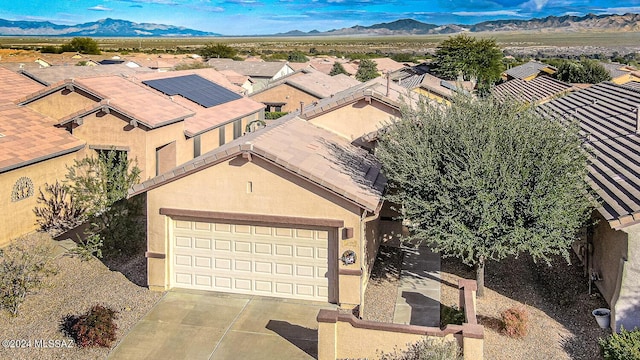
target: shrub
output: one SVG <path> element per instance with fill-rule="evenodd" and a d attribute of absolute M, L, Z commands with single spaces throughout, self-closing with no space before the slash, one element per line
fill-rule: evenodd
<path fill-rule="evenodd" d="M 526 309 L 519 307 L 514 307 L 506 310 L 501 313 L 502 325 L 502 329 L 504 334 L 510 337 L 515 338 L 522 338 L 527 335 L 528 322 L 529 318 Z"/>
<path fill-rule="evenodd" d="M 265 112 L 265 119 L 272 120 L 278 119 L 279 118 L 289 113 L 287 112 Z"/>
<path fill-rule="evenodd" d="M 464 323 L 465 319 L 464 309 L 460 309 L 455 305 L 450 306 L 441 305 L 440 313 L 441 313 L 440 319 L 440 323 L 441 327 L 445 327 L 446 325 L 451 324 L 461 325 Z"/>
<path fill-rule="evenodd" d="M 88 312 L 79 316 L 68 315 L 62 319 L 61 330 L 68 336 L 72 337 L 80 347 L 92 347 L 96 346 L 109 347 L 116 338 L 117 325 L 115 323 L 116 311 L 101 305 L 94 305 Z"/>
<path fill-rule="evenodd" d="M 53 184 L 44 183 L 44 192 L 40 188 L 37 200 L 38 205 L 34 210 L 36 217 L 36 223 L 40 226 L 40 230 L 47 232 L 52 236 L 56 236 L 81 224 L 84 218 L 82 209 L 76 205 L 71 197 L 68 193 L 68 189 L 57 181 Z"/>
<path fill-rule="evenodd" d="M 0 251 L 0 308 L 5 309 L 13 316 L 17 315 L 20 306 L 27 295 L 40 287 L 45 277 L 50 274 L 55 272 L 55 268 L 51 262 L 52 258 L 53 246 L 46 237 L 41 234 L 27 237 L 20 238 L 6 248 Z"/>
<path fill-rule="evenodd" d="M 382 353 L 379 360 L 462 360 L 462 354 L 458 344 L 454 341 L 448 341 L 431 338 L 425 338 L 417 342 L 410 344 L 406 350 L 402 351 L 395 350 L 393 353 Z"/>
<path fill-rule="evenodd" d="M 640 359 L 640 329 L 636 328 L 632 331 L 628 331 L 621 327 L 620 333 L 614 333 L 606 339 L 599 339 L 600 348 L 605 360 L 625 360 Z"/>

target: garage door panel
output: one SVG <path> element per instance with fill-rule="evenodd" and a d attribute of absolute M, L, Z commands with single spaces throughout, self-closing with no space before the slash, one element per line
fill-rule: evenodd
<path fill-rule="evenodd" d="M 199 289 L 292 298 L 327 301 L 329 294 L 327 270 L 328 256 L 328 231 L 319 230 L 247 225 L 192 222 L 173 221 L 172 260 L 172 286 Z"/>

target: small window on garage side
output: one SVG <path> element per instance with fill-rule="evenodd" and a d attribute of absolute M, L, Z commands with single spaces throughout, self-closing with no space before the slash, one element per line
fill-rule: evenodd
<path fill-rule="evenodd" d="M 219 132 L 219 144 L 220 146 L 224 145 L 226 141 L 225 138 L 225 128 L 226 127 L 222 126 L 218 128 Z"/>
<path fill-rule="evenodd" d="M 194 154 L 193 156 L 194 158 L 200 156 L 201 154 L 201 137 L 200 135 L 196 135 L 193 140 L 193 144 L 194 146 L 193 150 Z"/>
<path fill-rule="evenodd" d="M 242 136 L 242 120 L 235 120 L 233 124 L 233 138 L 236 139 Z"/>

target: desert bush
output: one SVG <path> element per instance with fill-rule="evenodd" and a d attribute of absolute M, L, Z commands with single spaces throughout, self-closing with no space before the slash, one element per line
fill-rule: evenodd
<path fill-rule="evenodd" d="M 527 335 L 529 317 L 526 309 L 519 307 L 514 307 L 505 310 L 501 314 L 502 324 L 502 328 L 503 334 L 513 338 L 522 338 Z"/>
<path fill-rule="evenodd" d="M 288 112 L 265 112 L 265 119 L 270 120 L 274 120 L 279 118 L 283 116 L 288 114 Z"/>
<path fill-rule="evenodd" d="M 462 360 L 462 356 L 461 349 L 455 341 L 448 341 L 431 338 L 425 338 L 414 343 L 410 344 L 406 350 L 400 351 L 396 350 L 392 353 L 382 353 L 379 360 Z"/>
<path fill-rule="evenodd" d="M 115 322 L 116 315 L 116 311 L 101 305 L 94 305 L 88 312 L 79 316 L 71 315 L 67 315 L 62 319 L 61 330 L 68 336 L 72 337 L 77 344 L 81 347 L 92 347 L 96 346 L 109 347 L 116 338 L 116 334 L 117 326 Z"/>
<path fill-rule="evenodd" d="M 600 348 L 605 360 L 629 360 L 640 359 L 640 329 L 636 328 L 632 331 L 628 331 L 621 327 L 620 333 L 614 333 L 605 339 L 599 339 Z"/>
<path fill-rule="evenodd" d="M 23 302 L 26 296 L 39 288 L 42 284 L 45 277 L 55 272 L 55 268 L 52 263 L 53 246 L 45 236 L 41 234 L 20 238 L 6 248 L 0 251 L 0 308 L 6 310 L 13 316 L 17 316 L 20 306 Z"/>
<path fill-rule="evenodd" d="M 36 216 L 36 221 L 42 231 L 46 232 L 52 236 L 56 236 L 81 224 L 84 219 L 83 214 L 83 209 L 75 204 L 72 198 L 68 193 L 68 189 L 56 180 L 54 184 L 45 183 L 44 190 L 40 189 L 37 200 L 38 206 L 33 210 Z"/>
<path fill-rule="evenodd" d="M 464 323 L 465 319 L 464 309 L 460 309 L 455 305 L 450 306 L 441 305 L 440 313 L 441 313 L 440 319 L 440 323 L 441 327 L 451 324 L 461 325 Z"/>

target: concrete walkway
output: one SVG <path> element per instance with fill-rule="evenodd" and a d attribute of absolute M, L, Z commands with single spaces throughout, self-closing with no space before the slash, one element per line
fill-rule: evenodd
<path fill-rule="evenodd" d="M 394 323 L 439 327 L 440 315 L 440 255 L 423 246 L 416 249 L 403 247 L 404 254 L 394 316 Z"/>

